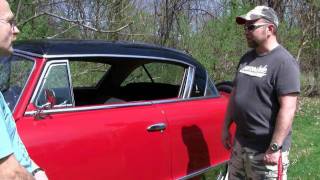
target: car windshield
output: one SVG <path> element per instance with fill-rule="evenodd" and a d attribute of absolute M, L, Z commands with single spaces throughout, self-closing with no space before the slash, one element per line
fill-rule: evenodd
<path fill-rule="evenodd" d="M 25 86 L 34 64 L 34 61 L 21 57 L 13 55 L 14 56 L 6 57 L 0 57 L 0 89 L 11 111 L 13 111 L 21 95 L 22 91 Z"/>

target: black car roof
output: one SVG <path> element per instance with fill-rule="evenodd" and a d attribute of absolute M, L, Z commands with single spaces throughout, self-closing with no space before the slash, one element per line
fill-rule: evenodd
<path fill-rule="evenodd" d="M 42 57 L 49 59 L 56 59 L 72 57 L 90 56 L 126 57 L 149 58 L 154 57 L 151 59 L 165 59 L 174 61 L 175 60 L 191 65 L 195 67 L 195 73 L 200 77 L 204 79 L 206 78 L 206 73 L 205 69 L 199 62 L 194 59 L 189 55 L 181 51 L 170 48 L 163 47 L 156 45 L 141 43 L 136 43 L 121 41 L 114 41 L 114 42 L 99 40 L 28 40 L 24 41 L 16 41 L 13 46 L 15 54 L 21 54 L 29 56 Z"/>
<path fill-rule="evenodd" d="M 183 52 L 174 49 L 162 47 L 155 45 L 139 43 L 135 43 L 118 41 L 113 42 L 98 40 L 29 40 L 27 41 L 18 41 L 14 43 L 14 48 L 16 53 L 23 54 L 27 54 L 35 56 L 51 58 L 52 57 L 67 57 L 71 55 L 118 55 L 137 56 L 156 57 L 170 59 L 176 59 L 195 66 L 201 66 L 198 62 L 194 60 L 191 56 Z"/>

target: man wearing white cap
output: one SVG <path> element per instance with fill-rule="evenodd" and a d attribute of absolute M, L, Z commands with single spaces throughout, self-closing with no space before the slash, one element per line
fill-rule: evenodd
<path fill-rule="evenodd" d="M 252 179 L 256 180 L 263 179 L 287 179 L 287 170 L 289 163 L 288 156 L 291 143 L 291 127 L 296 108 L 297 98 L 300 92 L 300 86 L 299 77 L 300 75 L 298 63 L 288 51 L 278 43 L 276 35 L 279 24 L 278 17 L 273 9 L 265 6 L 257 6 L 246 14 L 236 17 L 236 22 L 244 27 L 244 32 L 248 46 L 252 49 L 247 52 L 240 60 L 234 82 L 234 87 L 231 94 L 222 135 L 222 142 L 227 149 L 232 149 L 232 155 L 229 164 L 229 179 Z M 232 122 L 236 122 L 236 131 L 234 140 L 232 145 L 229 129 Z"/>

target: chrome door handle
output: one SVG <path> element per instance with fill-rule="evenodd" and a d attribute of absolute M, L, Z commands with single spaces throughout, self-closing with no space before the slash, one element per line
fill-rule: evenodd
<path fill-rule="evenodd" d="M 166 124 L 164 123 L 158 123 L 156 124 L 150 125 L 147 129 L 147 131 L 152 132 L 157 131 L 161 131 L 161 132 L 166 129 Z"/>

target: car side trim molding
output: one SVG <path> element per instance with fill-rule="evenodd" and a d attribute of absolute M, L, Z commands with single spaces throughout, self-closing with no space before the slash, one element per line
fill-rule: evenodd
<path fill-rule="evenodd" d="M 221 98 L 219 97 L 211 96 L 207 96 L 205 97 L 197 97 L 185 99 L 180 99 L 160 100 L 155 100 L 147 102 L 138 102 L 132 103 L 128 102 L 121 104 L 117 104 L 101 105 L 85 107 L 70 107 L 66 105 L 67 106 L 54 106 L 60 108 L 65 108 L 63 109 L 59 109 L 43 110 L 42 113 L 45 114 L 52 114 L 68 112 L 91 111 L 89 110 L 102 110 L 107 109 L 122 108 L 126 107 L 141 106 L 157 104 L 171 103 L 182 102 L 197 100 L 203 100 L 215 98 Z M 25 112 L 25 115 L 28 116 L 34 116 L 34 115 L 39 112 L 36 110 L 32 110 L 34 111 L 29 111 Z"/>
<path fill-rule="evenodd" d="M 55 114 L 71 112 L 77 112 L 95 110 L 109 109 L 118 108 L 122 108 L 136 106 L 148 106 L 153 104 L 150 102 L 138 102 L 134 103 L 128 103 L 120 104 L 104 105 L 85 107 L 66 108 L 62 109 L 57 109 L 41 110 L 40 114 L 41 113 L 42 115 Z M 32 110 L 34 111 L 29 111 L 25 112 L 25 116 L 35 116 L 35 115 L 40 112 L 38 110 Z"/>
<path fill-rule="evenodd" d="M 208 167 L 192 173 L 186 176 L 176 179 L 177 180 L 187 180 L 197 176 L 205 173 L 215 168 L 219 165 L 225 164 L 229 161 L 224 161 L 214 166 Z"/>
<path fill-rule="evenodd" d="M 192 97 L 184 99 L 180 98 L 182 99 L 173 99 L 153 100 L 151 101 L 153 105 L 154 104 L 159 104 L 170 103 L 185 102 L 189 101 L 202 100 L 214 99 L 218 99 L 222 97 L 218 96 L 202 96 L 200 97 Z"/>

